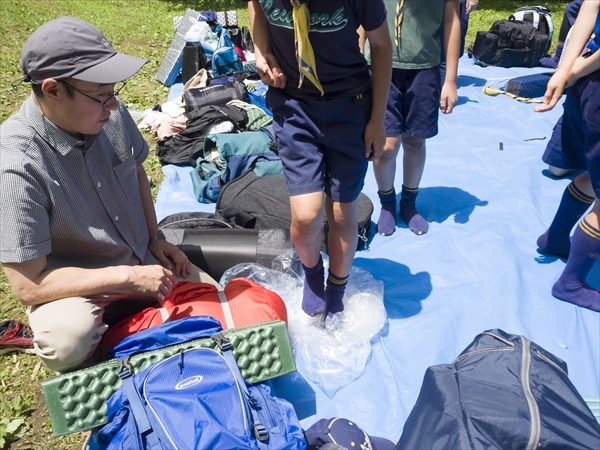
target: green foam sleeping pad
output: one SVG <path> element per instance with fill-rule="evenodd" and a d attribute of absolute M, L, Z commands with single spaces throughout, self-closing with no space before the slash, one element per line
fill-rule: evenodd
<path fill-rule="evenodd" d="M 121 381 L 118 375 L 118 363 L 116 358 L 91 367 L 59 375 L 42 382 L 42 388 L 51 421 L 54 436 L 60 436 L 82 431 L 103 425 L 107 422 L 107 411 L 106 402 L 121 385 Z M 225 330 L 221 332 L 232 343 L 234 356 L 244 378 L 250 383 L 259 383 L 295 371 L 295 364 L 285 322 L 276 320 Z M 185 349 L 205 347 L 219 350 L 212 338 L 201 338 L 195 340 L 132 356 L 130 362 L 135 374 L 152 364 Z"/>

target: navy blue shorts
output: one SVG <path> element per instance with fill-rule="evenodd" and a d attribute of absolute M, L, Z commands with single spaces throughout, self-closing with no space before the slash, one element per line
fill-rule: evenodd
<path fill-rule="evenodd" d="M 371 89 L 360 96 L 331 99 L 293 98 L 280 89 L 270 88 L 266 96 L 267 105 L 273 113 L 273 127 L 278 151 L 282 161 L 288 190 L 291 196 L 323 191 L 334 201 L 345 203 L 355 201 L 363 187 L 369 161 L 364 155 L 364 131 L 371 114 L 372 94 Z"/>
<path fill-rule="evenodd" d="M 439 65 L 428 69 L 407 70 L 393 68 L 392 79 L 387 104 L 385 119 L 386 134 L 388 137 L 401 135 L 405 133 L 415 138 L 426 139 L 438 134 L 438 121 L 440 105 L 441 83 Z"/>
<path fill-rule="evenodd" d="M 542 160 L 549 165 L 563 169 L 571 169 L 571 167 L 564 167 L 565 164 L 562 158 L 562 127 L 563 115 L 558 120 L 553 129 L 551 137 L 547 145 L 544 153 L 542 157 Z"/>
<path fill-rule="evenodd" d="M 600 70 L 599 70 L 581 79 L 573 86 L 568 89 L 564 105 L 564 111 L 562 123 L 562 163 L 561 167 L 588 170 L 596 198 L 600 198 Z"/>

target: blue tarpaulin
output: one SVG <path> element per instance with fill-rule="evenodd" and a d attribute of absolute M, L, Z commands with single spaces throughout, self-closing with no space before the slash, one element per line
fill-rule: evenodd
<path fill-rule="evenodd" d="M 564 190 L 574 176 L 558 179 L 551 176 L 541 158 L 555 123 L 563 112 L 561 104 L 548 113 L 534 113 L 534 104 L 520 102 L 504 95 L 490 96 L 481 92 L 488 82 L 500 88 L 512 77 L 549 71 L 543 68 L 525 69 L 475 66 L 465 55 L 459 65 L 459 101 L 452 115 L 440 115 L 438 135 L 427 141 L 427 161 L 417 200 L 418 211 L 430 222 L 430 231 L 422 236 L 414 235 L 399 218 L 396 232 L 387 238 L 376 234 L 373 223 L 367 251 L 357 252 L 354 264 L 383 282 L 387 324 L 372 341 L 372 354 L 363 375 L 330 397 L 302 376 L 302 371 L 279 378 L 274 383 L 277 393 L 293 403 L 305 429 L 319 419 L 340 416 L 353 420 L 370 434 L 397 440 L 418 395 L 426 368 L 432 365 L 452 362 L 477 334 L 497 327 L 508 333 L 524 335 L 567 363 L 571 380 L 582 396 L 596 400 L 600 395 L 600 314 L 554 299 L 550 289 L 565 267 L 565 261 L 537 253 L 536 238 L 546 230 L 554 216 Z M 165 179 L 158 193 L 156 209 L 159 220 L 170 214 L 185 211 L 214 211 L 214 204 L 199 204 L 194 197 L 188 168 L 164 166 Z M 363 192 L 371 198 L 375 206 L 373 221 L 377 220 L 380 210 L 373 170 L 369 168 Z M 587 279 L 594 287 L 600 287 L 600 263 Z M 397 192 L 403 183 L 399 172 L 396 183 Z"/>

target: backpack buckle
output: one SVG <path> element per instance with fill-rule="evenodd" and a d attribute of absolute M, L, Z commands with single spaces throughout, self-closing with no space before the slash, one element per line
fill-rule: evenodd
<path fill-rule="evenodd" d="M 261 442 L 268 440 L 269 436 L 268 430 L 267 429 L 264 425 L 259 423 L 260 424 L 256 424 L 253 428 L 254 435 L 257 440 Z"/>
<path fill-rule="evenodd" d="M 133 374 L 132 369 L 130 362 L 130 359 L 131 355 L 129 355 L 125 357 L 118 360 L 118 374 L 119 378 L 123 379 L 129 377 Z"/>
<path fill-rule="evenodd" d="M 232 345 L 230 341 L 224 336 L 220 333 L 218 333 L 210 337 L 215 341 L 215 342 L 222 352 L 232 350 Z"/>

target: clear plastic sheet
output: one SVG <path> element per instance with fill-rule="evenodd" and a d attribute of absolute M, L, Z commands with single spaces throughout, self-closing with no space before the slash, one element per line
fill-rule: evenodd
<path fill-rule="evenodd" d="M 226 271 L 220 281 L 223 287 L 233 278 L 246 277 L 276 292 L 284 299 L 288 313 L 288 328 L 298 370 L 303 376 L 319 386 L 328 397 L 332 398 L 337 391 L 362 375 L 371 354 L 371 340 L 383 327 L 387 318 L 383 302 L 383 284 L 372 277 L 367 271 L 352 267 L 344 299 L 344 311 L 325 321 L 324 316 L 310 317 L 301 310 L 304 273 L 299 259 L 294 251 L 289 251 L 274 259 L 271 269 L 252 263 L 239 264 Z M 326 271 L 328 267 L 328 255 L 322 254 Z"/>

